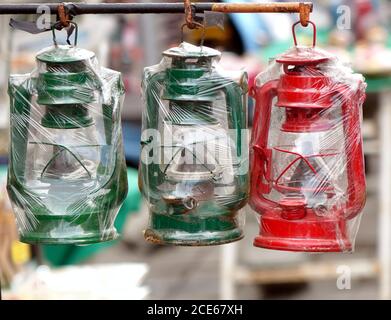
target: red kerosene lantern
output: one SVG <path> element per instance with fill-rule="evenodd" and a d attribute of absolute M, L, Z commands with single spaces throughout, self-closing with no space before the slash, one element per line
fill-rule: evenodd
<path fill-rule="evenodd" d="M 294 251 L 330 252 L 352 251 L 354 238 L 358 227 L 357 218 L 365 203 L 365 179 L 361 130 L 361 109 L 365 96 L 365 83 L 362 76 L 354 73 L 334 57 L 323 51 L 315 48 L 315 25 L 311 23 L 314 28 L 314 47 L 298 47 L 293 25 L 295 47 L 277 58 L 269 68 L 258 76 L 254 94 L 256 99 L 256 105 L 251 145 L 251 187 L 250 204 L 253 209 L 260 214 L 260 235 L 254 239 L 254 246 L 272 249 Z"/>

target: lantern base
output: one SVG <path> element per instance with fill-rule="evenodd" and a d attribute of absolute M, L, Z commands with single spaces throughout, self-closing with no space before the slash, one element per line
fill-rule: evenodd
<path fill-rule="evenodd" d="M 237 241 L 243 238 L 243 231 L 237 217 L 237 211 L 228 211 L 224 210 L 220 212 L 216 211 L 208 213 L 210 211 L 197 212 L 193 214 L 164 214 L 155 212 L 151 212 L 151 218 L 150 227 L 144 233 L 145 241 L 158 244 L 169 244 L 185 246 L 204 246 L 224 244 Z"/>
<path fill-rule="evenodd" d="M 114 240 L 118 238 L 118 234 L 115 229 L 111 229 L 111 230 L 99 233 L 87 234 L 83 236 L 78 235 L 66 237 L 60 236 L 48 236 L 48 234 L 43 234 L 31 232 L 32 233 L 26 233 L 20 236 L 20 241 L 24 243 L 33 244 L 41 244 L 56 245 L 67 244 L 84 245 L 97 243 L 110 241 Z"/>
<path fill-rule="evenodd" d="M 82 245 L 108 241 L 113 240 L 118 237 L 117 231 L 112 224 L 112 222 L 108 221 L 103 226 L 102 223 L 103 217 L 93 211 L 92 213 L 75 215 L 76 214 L 61 215 L 38 214 L 34 215 L 34 223 L 30 222 L 32 227 L 28 230 L 21 232 L 20 241 L 25 243 L 36 244 L 78 244 Z"/>
<path fill-rule="evenodd" d="M 254 240 L 254 246 L 266 249 L 279 250 L 285 251 L 308 252 L 348 252 L 352 250 L 352 245 L 350 241 L 346 239 L 342 240 L 330 240 L 308 239 L 286 239 L 257 236 Z"/>
<path fill-rule="evenodd" d="M 260 235 L 255 238 L 254 242 L 254 246 L 268 249 L 290 251 L 313 252 L 348 252 L 352 250 L 352 244 L 348 237 L 347 232 L 346 220 L 342 219 L 321 219 L 312 217 L 308 218 L 293 220 L 288 220 L 265 214 L 260 218 Z"/>
<path fill-rule="evenodd" d="M 158 244 L 165 244 L 181 246 L 207 246 L 220 245 L 229 243 L 241 240 L 244 236 L 241 229 L 237 228 L 232 230 L 212 232 L 203 232 L 191 233 L 185 232 L 178 230 L 158 230 L 148 229 L 144 231 L 145 240 L 151 243 Z"/>

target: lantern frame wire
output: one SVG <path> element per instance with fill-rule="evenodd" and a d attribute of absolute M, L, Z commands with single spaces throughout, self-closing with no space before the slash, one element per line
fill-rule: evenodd
<path fill-rule="evenodd" d="M 68 28 L 72 28 L 75 30 L 71 30 L 68 32 L 66 41 L 68 45 L 71 45 L 70 40 L 71 35 L 74 33 L 74 42 L 73 46 L 77 46 L 78 36 L 78 26 L 75 22 L 71 21 L 69 21 L 69 23 L 67 27 L 63 27 L 63 23 L 61 21 L 57 21 L 52 27 L 51 29 L 52 33 L 53 43 L 56 47 L 58 45 L 55 33 L 56 29 Z"/>

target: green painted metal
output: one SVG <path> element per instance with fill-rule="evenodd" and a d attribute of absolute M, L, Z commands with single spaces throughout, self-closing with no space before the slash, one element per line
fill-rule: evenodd
<path fill-rule="evenodd" d="M 96 90 L 98 80 L 94 79 L 92 74 L 87 70 L 86 61 L 93 57 L 93 53 L 86 50 L 78 50 L 76 55 L 74 50 L 64 49 L 60 47 L 52 51 L 50 50 L 37 55 L 37 60 L 45 63 L 46 72 L 40 72 L 37 81 L 37 103 L 46 106 L 46 111 L 41 123 L 44 127 L 60 129 L 71 129 L 92 126 L 93 120 L 88 111 L 87 106 L 95 101 L 94 91 Z"/>
<path fill-rule="evenodd" d="M 144 78 L 143 85 L 145 95 L 146 107 L 144 119 L 144 129 L 159 129 L 159 107 L 164 100 L 170 105 L 163 113 L 164 117 L 163 121 L 176 125 L 202 127 L 219 124 L 219 120 L 213 113 L 214 104 L 223 94 L 225 102 L 224 110 L 219 111 L 227 114 L 229 124 L 227 129 L 232 129 L 236 131 L 237 158 L 243 160 L 248 154 L 242 154 L 241 145 L 243 141 L 242 129 L 246 129 L 246 106 L 243 98 L 246 93 L 246 89 L 231 79 L 221 76 L 213 67 L 213 59 L 219 55 L 218 51 L 200 51 L 185 54 L 172 49 L 163 54 L 173 59 L 171 66 L 160 72 L 150 75 L 147 68 Z M 187 245 L 196 245 L 201 246 L 222 244 L 242 239 L 243 233 L 238 212 L 246 203 L 248 190 L 248 179 L 247 174 L 237 174 L 230 185 L 236 189 L 235 194 L 227 197 L 214 196 L 204 201 L 200 201 L 197 207 L 190 210 L 187 209 L 186 199 L 175 199 L 175 195 L 161 190 L 161 185 L 180 183 L 192 189 L 207 187 L 214 188 L 223 185 L 209 177 L 200 178 L 195 180 L 184 173 L 180 182 L 166 173 L 158 163 L 145 164 L 140 162 L 140 188 L 144 196 L 149 201 L 151 215 L 149 228 L 145 232 L 146 241 L 162 244 Z M 154 143 L 154 137 L 141 141 L 144 147 Z M 187 63 L 187 59 L 196 59 L 198 64 Z"/>
<path fill-rule="evenodd" d="M 62 71 L 55 71 L 58 66 L 54 65 L 48 64 L 48 72 L 40 73 L 37 82 L 38 99 L 37 103 L 44 105 L 49 105 L 53 106 L 58 105 L 62 106 L 68 104 L 86 104 L 94 102 L 94 91 L 96 88 L 93 78 L 84 71 L 83 68 L 78 72 L 67 73 Z"/>
<path fill-rule="evenodd" d="M 47 128 L 64 129 L 71 129 L 87 127 L 91 126 L 94 122 L 92 117 L 90 115 L 86 106 L 79 104 L 65 104 L 63 105 L 46 105 L 46 111 L 41 121 L 42 126 Z"/>
<path fill-rule="evenodd" d="M 65 46 L 57 46 L 52 50 L 43 50 L 42 52 L 38 53 L 36 57 L 37 61 L 41 62 L 54 64 L 58 64 L 62 67 L 67 64 L 72 64 L 75 68 L 80 69 L 80 67 L 85 68 L 85 61 L 93 59 L 96 55 L 91 51 L 80 48 Z M 77 65 L 78 61 L 81 64 Z"/>

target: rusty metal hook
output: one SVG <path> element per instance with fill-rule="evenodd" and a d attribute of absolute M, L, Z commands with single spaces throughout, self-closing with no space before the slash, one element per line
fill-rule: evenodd
<path fill-rule="evenodd" d="M 68 14 L 64 3 L 62 3 L 58 5 L 58 10 L 57 8 L 58 13 L 59 21 L 61 25 L 61 26 L 66 28 L 69 27 L 71 20 L 69 14 Z"/>
<path fill-rule="evenodd" d="M 78 27 L 76 23 L 72 21 L 72 15 L 70 15 L 66 6 L 66 3 L 60 3 L 57 8 L 57 16 L 58 20 L 52 27 L 53 42 L 55 46 L 57 46 L 57 42 L 55 34 L 55 29 L 59 30 L 66 29 L 67 31 L 67 37 L 66 42 L 70 45 L 71 45 L 70 41 L 70 37 L 75 29 L 74 46 L 78 45 L 77 44 L 78 31 Z"/>
<path fill-rule="evenodd" d="M 189 30 L 193 30 L 198 28 L 202 28 L 203 31 L 200 46 L 202 47 L 204 43 L 206 31 L 205 25 L 197 21 L 197 17 L 195 16 L 196 10 L 195 6 L 191 3 L 191 0 L 184 0 L 185 16 L 185 22 L 181 27 L 181 42 L 183 42 L 184 38 L 184 29 L 186 26 Z"/>
<path fill-rule="evenodd" d="M 189 29 L 193 29 L 197 28 L 197 25 L 195 21 L 194 20 L 195 11 L 195 7 L 192 5 L 191 0 L 184 0 L 185 16 L 185 18 L 186 24 Z"/>

